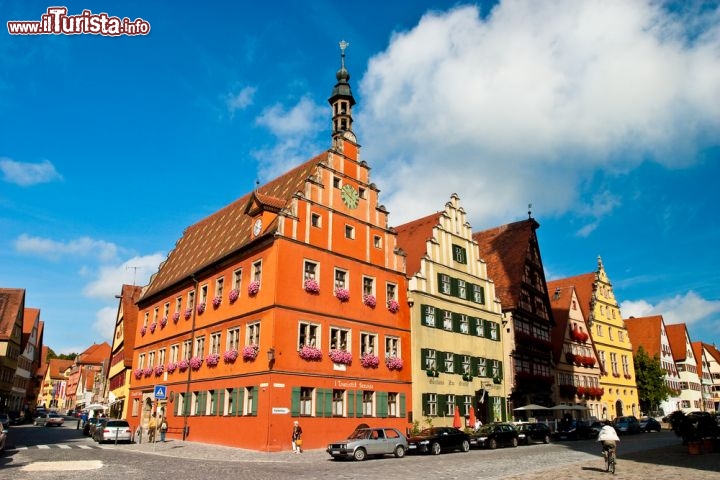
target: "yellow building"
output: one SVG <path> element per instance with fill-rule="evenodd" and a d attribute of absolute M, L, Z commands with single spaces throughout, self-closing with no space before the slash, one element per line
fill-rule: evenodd
<path fill-rule="evenodd" d="M 466 422 L 473 416 L 483 422 L 507 420 L 503 357 L 501 305 L 496 299 L 494 284 L 488 279 L 486 263 L 480 258 L 477 242 L 473 240 L 471 227 L 457 195 L 453 194 L 445 206 L 444 210 L 397 227 L 398 245 L 407 256 L 408 302 L 411 306 L 411 325 L 413 405 L 412 420 L 416 426 L 425 427 L 429 421 L 436 426 L 452 426 L 456 421 L 455 408 Z"/>
<path fill-rule="evenodd" d="M 122 285 L 111 351 L 111 358 L 107 374 L 109 415 L 114 418 L 127 418 L 129 388 L 131 379 L 133 351 L 137 323 L 138 311 L 135 302 L 139 299 L 142 289 L 136 286 Z"/>
<path fill-rule="evenodd" d="M 603 266 L 602 260 L 598 256 L 598 267 L 596 271 L 552 282 L 557 287 L 574 286 L 584 317 L 586 318 L 591 341 L 594 345 L 601 370 L 600 387 L 603 393 L 600 399 L 600 418 L 611 420 L 619 416 L 629 415 L 640 416 L 639 401 L 633 359 L 633 349 L 610 281 Z"/>
<path fill-rule="evenodd" d="M 37 404 L 49 408 L 62 410 L 65 405 L 68 374 L 74 362 L 73 360 L 55 358 L 50 360 L 44 376 Z"/>

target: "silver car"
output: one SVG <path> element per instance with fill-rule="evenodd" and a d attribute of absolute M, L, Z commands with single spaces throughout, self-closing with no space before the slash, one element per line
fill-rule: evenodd
<path fill-rule="evenodd" d="M 46 427 L 55 425 L 56 426 L 62 426 L 64 422 L 64 418 L 56 413 L 52 411 L 51 413 L 43 414 L 37 417 L 34 422 L 34 425 L 39 426 L 44 426 Z"/>
<path fill-rule="evenodd" d="M 384 427 L 386 428 L 358 428 L 347 438 L 339 441 L 331 442 L 328 446 L 326 450 L 334 459 L 342 459 L 351 458 L 360 461 L 364 460 L 369 456 L 392 454 L 398 458 L 403 458 L 408 447 L 407 438 L 396 428 Z"/>
<path fill-rule="evenodd" d="M 93 439 L 100 443 L 109 442 L 132 442 L 132 432 L 128 422 L 125 420 L 120 420 L 108 419 L 108 420 L 97 425 L 93 434 Z"/>

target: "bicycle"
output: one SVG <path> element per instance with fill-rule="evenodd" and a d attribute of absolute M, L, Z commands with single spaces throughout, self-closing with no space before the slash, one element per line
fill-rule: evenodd
<path fill-rule="evenodd" d="M 616 454 L 615 449 L 610 449 L 602 452 L 605 458 L 606 470 L 608 472 L 612 472 L 612 474 L 615 474 L 616 460 Z"/>

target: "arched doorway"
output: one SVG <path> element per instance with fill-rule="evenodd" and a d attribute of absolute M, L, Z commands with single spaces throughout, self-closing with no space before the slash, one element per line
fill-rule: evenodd
<path fill-rule="evenodd" d="M 619 398 L 616 402 L 615 406 L 616 408 L 616 417 L 624 416 L 623 415 L 623 405 L 621 400 Z"/>

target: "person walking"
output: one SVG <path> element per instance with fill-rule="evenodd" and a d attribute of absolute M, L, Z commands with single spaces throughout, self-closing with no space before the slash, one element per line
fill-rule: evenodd
<path fill-rule="evenodd" d="M 161 420 L 160 427 L 160 441 L 164 443 L 166 440 L 166 433 L 168 429 L 168 425 L 167 420 L 164 416 Z"/>
<path fill-rule="evenodd" d="M 297 420 L 294 423 L 292 433 L 292 441 L 293 453 L 302 453 L 302 429 Z"/>
<path fill-rule="evenodd" d="M 157 427 L 156 414 L 152 413 L 148 426 L 148 440 L 151 444 L 155 441 L 155 435 Z"/>

